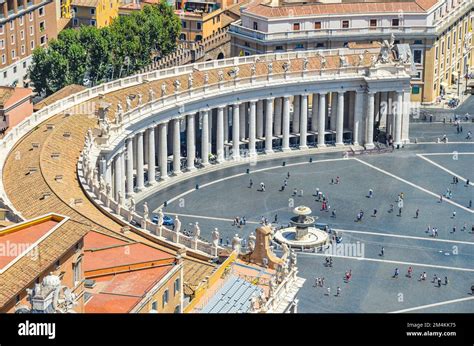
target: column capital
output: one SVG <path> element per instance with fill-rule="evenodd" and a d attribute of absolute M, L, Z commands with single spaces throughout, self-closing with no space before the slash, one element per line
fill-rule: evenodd
<path fill-rule="evenodd" d="M 265 100 L 270 101 L 274 101 L 275 97 L 273 96 L 269 97 L 266 97 Z"/>
<path fill-rule="evenodd" d="M 141 130 L 137 130 L 135 133 L 135 135 L 139 135 L 143 136 L 143 135 L 146 130 L 147 129 L 139 129 Z"/>
<path fill-rule="evenodd" d="M 320 96 L 325 96 L 330 92 L 328 91 L 321 91 L 317 92 Z"/>
<path fill-rule="evenodd" d="M 210 111 L 210 108 L 203 108 L 205 109 L 200 109 L 199 112 L 201 114 L 205 113 Z"/>
<path fill-rule="evenodd" d="M 257 104 L 256 103 L 260 100 L 256 99 L 251 99 L 253 100 L 249 100 L 248 102 L 253 103 Z"/>
<path fill-rule="evenodd" d="M 243 103 L 241 102 L 234 102 L 233 101 L 232 106 L 237 107 L 238 107 Z"/>
<path fill-rule="evenodd" d="M 228 105 L 220 105 L 216 108 L 224 110 L 227 106 L 228 108 Z"/>

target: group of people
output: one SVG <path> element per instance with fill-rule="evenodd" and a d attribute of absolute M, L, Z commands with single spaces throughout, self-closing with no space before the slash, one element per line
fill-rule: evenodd
<path fill-rule="evenodd" d="M 439 286 L 440 288 L 442 281 L 441 277 L 438 277 L 435 273 L 434 276 L 431 282 L 437 284 L 438 288 Z M 421 274 L 420 272 L 419 280 L 417 281 L 426 281 L 427 279 L 427 274 L 426 272 L 422 272 Z M 410 265 L 407 271 L 407 275 L 405 275 L 409 278 L 412 278 L 413 270 L 413 269 Z M 400 273 L 400 271 L 398 267 L 396 267 L 394 273 L 393 278 L 398 278 Z M 445 276 L 444 279 L 444 284 L 448 286 L 449 281 L 447 276 Z"/>
<path fill-rule="evenodd" d="M 241 217 L 237 216 L 233 219 L 233 223 L 232 226 L 237 226 L 239 228 L 244 225 L 246 225 L 246 218 L 245 216 Z"/>

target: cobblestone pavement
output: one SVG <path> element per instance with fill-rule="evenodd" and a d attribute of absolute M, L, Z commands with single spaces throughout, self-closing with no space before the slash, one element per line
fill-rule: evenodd
<path fill-rule="evenodd" d="M 352 159 L 343 159 L 340 153 L 322 154 L 286 159 L 284 168 L 282 159 L 230 168 L 191 179 L 147 199 L 152 211 L 165 200 L 169 202 L 164 214 L 179 213 L 184 227 L 192 231 L 192 222 L 198 221 L 201 227 L 201 235 L 210 239 L 213 228 L 218 227 L 224 242 L 237 234 L 245 238 L 257 227 L 262 215 L 272 221 L 277 213 L 279 223 L 287 225 L 294 206 L 304 204 L 311 208 L 318 221 L 341 231 L 346 248 L 341 257 L 335 257 L 333 269 L 323 266 L 325 253 L 299 253 L 298 264 L 301 276 L 308 279 L 299 294 L 299 312 L 389 312 L 398 311 L 421 312 L 474 312 L 474 296 L 469 295 L 474 279 L 474 234 L 470 231 L 474 221 L 474 209 L 469 209 L 469 200 L 474 200 L 474 147 L 473 143 L 431 144 L 410 144 L 389 154 L 365 155 Z M 414 124 L 411 132 L 414 137 L 422 133 L 428 138 L 441 136 L 448 129 L 441 124 Z M 321 204 L 312 195 L 317 187 L 327 195 L 332 210 L 336 209 L 336 219 L 328 212 L 320 211 Z M 398 216 L 396 197 L 401 191 L 405 194 L 402 215 Z M 231 225 L 234 216 L 246 216 L 247 224 L 240 228 Z M 448 188 L 452 191 L 452 199 L 439 203 L 439 195 L 445 193 Z M 313 287 L 315 277 L 325 277 L 325 288 Z M 426 230 L 428 226 L 439 228 L 439 237 L 433 238 Z M 279 191 L 287 172 L 291 174 L 286 191 Z M 443 283 L 440 288 L 432 282 L 434 273 L 443 278 Z M 342 278 L 347 270 L 352 270 L 352 281 L 346 284 Z M 362 222 L 354 222 L 358 210 L 366 212 Z M 293 188 L 303 189 L 303 196 L 292 196 Z M 405 277 L 409 265 L 413 267 L 413 278 Z M 427 281 L 417 281 L 422 272 L 427 272 Z M 260 182 L 266 183 L 266 192 L 258 192 Z M 455 173 L 461 181 L 456 185 L 451 183 Z M 392 278 L 395 268 L 400 268 L 399 278 Z M 370 188 L 375 192 L 373 198 L 366 198 Z M 341 296 L 335 297 L 337 286 L 341 286 Z M 463 179 L 471 179 L 471 185 L 466 187 Z M 340 184 L 330 184 L 338 175 Z M 356 245 L 361 252 L 349 253 Z M 389 212 L 390 204 L 394 204 L 394 212 Z M 249 188 L 249 179 L 253 180 L 253 188 Z M 415 210 L 419 208 L 419 217 L 415 218 Z M 327 286 L 331 287 L 331 295 L 327 295 Z M 445 275 L 450 283 L 444 285 Z M 379 255 L 383 245 L 384 256 Z M 371 216 L 377 208 L 376 218 Z M 461 230 L 465 224 L 468 230 Z M 201 186 L 197 191 L 196 184 Z"/>

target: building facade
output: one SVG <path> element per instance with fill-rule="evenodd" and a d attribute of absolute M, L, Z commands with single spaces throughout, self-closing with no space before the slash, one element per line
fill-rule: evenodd
<path fill-rule="evenodd" d="M 33 50 L 38 47 L 42 47 L 47 45 L 48 41 L 56 37 L 58 32 L 58 3 L 52 0 L 0 0 L 0 85 L 7 86 L 23 86 L 23 83 L 28 81 L 27 78 L 28 69 L 31 63 Z"/>
<path fill-rule="evenodd" d="M 410 45 L 417 72 L 412 81 L 411 100 L 416 102 L 433 103 L 448 87 L 457 82 L 467 74 L 474 61 L 472 54 L 473 44 L 472 40 L 473 0 L 449 0 L 377 1 L 368 3 L 356 1 L 330 1 L 297 3 L 274 0 L 251 4 L 241 11 L 241 21 L 232 24 L 229 31 L 232 38 L 232 52 L 233 56 L 313 49 L 329 49 L 349 46 L 351 42 L 368 43 L 390 39 L 394 34 L 396 43 L 405 43 Z"/>
<path fill-rule="evenodd" d="M 32 95 L 33 91 L 28 88 L 22 88 L 4 87 L 0 86 L 0 133 L 7 131 L 18 124 L 33 113 Z"/>
<path fill-rule="evenodd" d="M 94 26 L 100 28 L 110 25 L 114 18 L 118 17 L 119 13 L 120 0 L 71 0 L 72 14 L 72 27 L 80 27 L 81 25 Z"/>

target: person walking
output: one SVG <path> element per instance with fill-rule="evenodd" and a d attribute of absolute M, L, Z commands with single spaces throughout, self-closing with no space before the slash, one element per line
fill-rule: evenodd
<path fill-rule="evenodd" d="M 336 296 L 339 296 L 341 292 L 341 289 L 338 285 L 337 290 Z"/>
<path fill-rule="evenodd" d="M 419 216 L 419 209 L 416 209 L 415 216 L 415 218 L 418 218 Z"/>
<path fill-rule="evenodd" d="M 440 279 L 442 278 L 438 278 L 437 281 L 438 287 L 441 287 L 442 280 Z"/>
<path fill-rule="evenodd" d="M 294 188 L 293 191 L 293 196 L 296 196 L 297 194 L 297 188 Z"/>
<path fill-rule="evenodd" d="M 374 208 L 372 217 L 376 217 L 377 211 L 377 209 L 375 209 Z"/>
<path fill-rule="evenodd" d="M 380 255 L 381 256 L 383 257 L 384 255 L 384 248 L 382 245 Z"/>
<path fill-rule="evenodd" d="M 330 215 L 334 218 L 336 218 L 336 209 L 333 209 L 332 211 L 332 215 Z"/>
<path fill-rule="evenodd" d="M 407 272 L 407 275 L 410 279 L 412 276 L 413 269 L 410 265 Z"/>
<path fill-rule="evenodd" d="M 330 296 L 331 292 L 331 290 L 329 286 L 327 289 L 327 295 Z"/>
<path fill-rule="evenodd" d="M 275 214 L 274 219 L 274 223 L 277 223 L 278 221 L 278 214 Z"/>
<path fill-rule="evenodd" d="M 446 275 L 444 281 L 445 283 L 443 284 L 448 285 L 448 279 Z"/>
<path fill-rule="evenodd" d="M 261 182 L 260 185 L 261 191 L 264 192 L 265 192 L 265 186 L 264 182 Z"/>
<path fill-rule="evenodd" d="M 253 186 L 253 181 L 254 180 L 250 179 L 249 184 L 249 188 L 252 188 Z"/>
<path fill-rule="evenodd" d="M 394 274 L 393 278 L 398 278 L 399 274 L 399 268 L 396 268 Z"/>
<path fill-rule="evenodd" d="M 370 189 L 369 190 L 368 198 L 372 198 L 373 196 L 373 191 L 374 190 Z"/>

